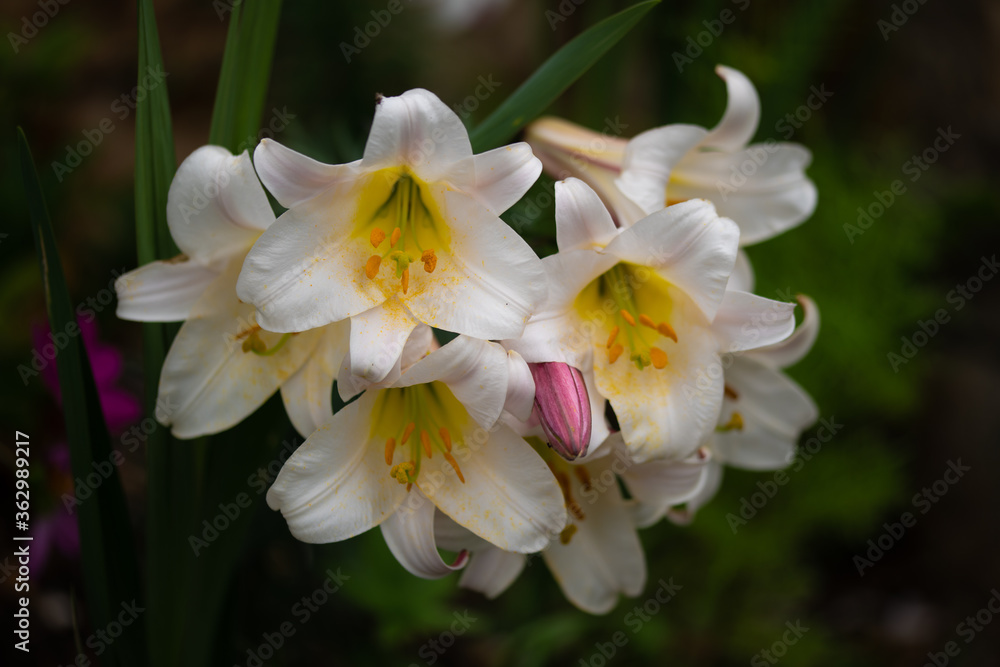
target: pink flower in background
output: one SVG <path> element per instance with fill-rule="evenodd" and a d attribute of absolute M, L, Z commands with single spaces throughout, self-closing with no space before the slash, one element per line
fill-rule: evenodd
<path fill-rule="evenodd" d="M 110 431 L 118 434 L 142 415 L 141 403 L 138 398 L 118 385 L 124 369 L 123 355 L 117 348 L 99 341 L 96 323 L 78 320 L 84 346 L 91 365 L 104 417 Z M 79 559 L 80 543 L 76 514 L 57 508 L 33 522 L 31 533 L 34 539 L 33 556 L 31 563 L 32 576 L 37 576 L 44 571 L 53 553 L 57 551 L 70 560 Z M 73 482 L 68 444 L 58 441 L 47 452 L 48 465 L 44 474 L 46 483 L 53 497 L 60 498 L 64 493 L 73 494 Z M 32 327 L 33 346 L 44 359 L 52 359 L 41 371 L 42 381 L 61 406 L 61 396 L 56 365 L 58 354 L 53 358 L 52 351 L 53 342 L 47 323 Z"/>
<path fill-rule="evenodd" d="M 98 332 L 96 324 L 93 320 L 89 322 L 78 320 L 85 349 L 91 365 L 105 419 L 109 430 L 113 433 L 121 432 L 124 428 L 137 420 L 142 414 L 141 402 L 133 394 L 121 388 L 117 384 L 122 374 L 124 365 L 122 353 L 114 347 L 98 340 Z M 51 358 L 51 350 L 53 343 L 46 324 L 31 328 L 34 348 L 46 359 Z M 55 359 L 41 370 L 41 376 L 45 385 L 52 393 L 57 402 L 61 405 L 61 395 L 56 368 L 57 354 Z"/>

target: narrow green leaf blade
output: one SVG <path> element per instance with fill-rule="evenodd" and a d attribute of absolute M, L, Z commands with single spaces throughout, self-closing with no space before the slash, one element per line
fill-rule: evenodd
<path fill-rule="evenodd" d="M 598 23 L 571 41 L 554 54 L 483 122 L 470 133 L 473 149 L 478 152 L 500 146 L 529 122 L 538 116 L 575 81 L 626 35 L 660 0 L 647 0 L 622 11 Z"/>
<path fill-rule="evenodd" d="M 123 605 L 142 607 L 138 568 L 134 551 L 129 517 L 117 469 L 111 462 L 111 445 L 91 367 L 82 343 L 75 313 L 65 281 L 44 197 L 27 140 L 22 129 L 18 128 L 21 170 L 29 207 L 32 231 L 40 264 L 51 331 L 66 333 L 67 344 L 58 354 L 57 369 L 74 478 L 84 479 L 93 473 L 93 464 L 102 462 L 111 468 L 104 481 L 76 505 L 81 543 L 81 557 L 85 588 L 91 624 L 96 628 L 105 628 L 122 613 Z M 126 666 L 146 663 L 144 616 L 140 613 L 115 641 L 108 646 L 105 660 L 110 664 Z"/>
<path fill-rule="evenodd" d="M 244 3 L 236 5 L 231 16 L 208 143 L 223 146 L 235 153 L 254 148 L 259 131 L 268 87 L 281 8 L 281 0 L 270 0 L 266 2 Z"/>

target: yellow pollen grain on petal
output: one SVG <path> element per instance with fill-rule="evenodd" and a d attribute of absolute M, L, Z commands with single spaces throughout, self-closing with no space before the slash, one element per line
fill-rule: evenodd
<path fill-rule="evenodd" d="M 665 337 L 672 339 L 675 343 L 679 341 L 676 333 L 673 327 L 669 323 L 663 322 L 655 327 L 659 333 Z"/>
<path fill-rule="evenodd" d="M 370 237 L 370 242 L 372 246 L 376 248 L 385 240 L 386 236 L 385 232 L 376 226 L 371 232 Z"/>
<path fill-rule="evenodd" d="M 405 428 L 402 436 L 400 444 L 405 445 L 416 426 L 415 422 L 410 422 Z"/>
<path fill-rule="evenodd" d="M 377 276 L 381 262 L 381 258 L 377 255 L 370 256 L 365 265 L 365 274 L 369 279 L 373 279 Z"/>
<path fill-rule="evenodd" d="M 439 434 L 442 439 L 444 443 L 445 448 L 447 452 L 452 452 L 452 443 L 449 431 L 446 427 L 441 427 L 439 430 Z"/>
<path fill-rule="evenodd" d="M 668 362 L 667 354 L 662 350 L 656 347 L 650 347 L 650 358 L 653 366 L 657 369 L 661 369 L 665 368 Z"/>
<path fill-rule="evenodd" d="M 421 430 L 420 437 L 423 450 L 425 454 L 428 458 L 432 458 L 432 449 L 429 434 L 425 430 Z"/>
<path fill-rule="evenodd" d="M 611 349 L 615 341 L 620 330 L 618 326 L 614 326 L 612 329 L 607 341 L 606 346 L 607 349 Z"/>
<path fill-rule="evenodd" d="M 463 475 L 457 462 L 453 456 L 450 452 L 445 452 L 444 456 L 446 460 L 453 468 L 460 481 L 464 484 L 465 480 Z"/>
<path fill-rule="evenodd" d="M 398 226 L 392 232 L 390 238 L 390 243 L 391 247 L 395 247 L 401 237 L 402 231 Z"/>
<path fill-rule="evenodd" d="M 385 461 L 386 465 L 392 465 L 392 461 L 395 449 L 396 443 L 395 438 L 389 437 L 386 442 L 385 447 Z"/>
<path fill-rule="evenodd" d="M 408 267 L 403 270 L 401 281 L 401 285 L 403 293 L 406 294 L 408 290 L 409 282 L 409 269 Z"/>
<path fill-rule="evenodd" d="M 571 524 L 561 531 L 559 539 L 561 544 L 565 545 L 569 544 L 573 536 L 578 530 L 577 526 L 575 524 Z"/>
<path fill-rule="evenodd" d="M 623 346 L 620 344 L 614 344 L 609 350 L 609 364 L 614 364 L 616 360 L 620 357 L 624 350 Z"/>
<path fill-rule="evenodd" d="M 640 323 L 645 326 L 652 329 L 657 329 L 657 326 L 653 320 L 649 316 L 644 314 L 640 314 L 639 319 Z"/>
<path fill-rule="evenodd" d="M 636 324 L 634 317 L 625 309 L 621 309 L 620 314 L 625 321 L 631 326 L 635 326 Z"/>

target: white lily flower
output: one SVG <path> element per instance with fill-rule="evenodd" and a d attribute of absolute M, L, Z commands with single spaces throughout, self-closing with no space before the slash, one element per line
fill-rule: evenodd
<path fill-rule="evenodd" d="M 596 615 L 612 610 L 621 595 L 636 597 L 642 592 L 646 581 L 646 562 L 637 532 L 640 501 L 648 508 L 670 507 L 686 502 L 697 495 L 703 482 L 709 456 L 701 451 L 690 460 L 678 462 L 658 461 L 637 464 L 628 455 L 620 438 L 615 438 L 602 449 L 614 451 L 611 455 L 589 459 L 585 464 L 569 463 L 553 453 L 547 453 L 547 459 L 563 491 L 569 517 L 568 525 L 540 554 L 567 598 L 580 609 Z M 526 564 L 525 556 L 504 551 L 478 540 L 443 517 L 438 517 L 434 527 L 438 546 L 472 555 L 460 581 L 460 586 L 481 592 L 492 600 L 510 586 Z M 619 477 L 636 500 L 624 500 L 619 487 Z M 546 456 L 547 450 L 538 448 Z"/>
<path fill-rule="evenodd" d="M 353 373 L 374 382 L 384 379 L 396 364 L 405 340 L 418 323 L 483 339 L 516 338 L 546 293 L 545 273 L 532 248 L 498 217 L 524 194 L 540 173 L 541 165 L 524 142 L 473 155 L 467 132 L 456 114 L 431 93 L 418 89 L 379 100 L 363 159 L 349 164 L 324 165 L 266 139 L 255 151 L 255 164 L 265 186 L 288 211 L 269 227 L 249 253 L 237 286 L 240 297 L 257 308 L 258 320 L 266 329 L 280 332 L 301 331 L 350 318 L 350 356 Z"/>
<path fill-rule="evenodd" d="M 511 356 L 498 344 L 463 336 L 418 359 L 387 386 L 371 386 L 357 399 L 332 416 L 291 455 L 266 495 L 269 506 L 282 512 L 293 535 L 304 542 L 323 543 L 344 540 L 380 524 L 388 545 L 405 566 L 424 577 L 462 565 L 463 559 L 448 566 L 433 549 L 433 510 L 434 506 L 476 535 L 505 550 L 525 553 L 539 550 L 565 526 L 566 514 L 561 491 L 547 465 L 531 446 L 506 425 L 497 423 L 506 405 L 523 404 L 533 390 L 528 371 L 510 373 Z"/>
<path fill-rule="evenodd" d="M 587 375 L 592 369 L 596 392 L 612 404 L 631 457 L 640 463 L 659 456 L 676 460 L 687 458 L 712 434 L 724 396 L 720 353 L 764 346 L 786 338 L 794 327 L 793 306 L 726 289 L 737 256 L 738 230 L 733 221 L 718 216 L 709 202 L 694 200 L 671 206 L 624 228 L 617 228 L 596 193 L 580 180 L 570 179 L 556 184 L 557 240 L 560 252 L 543 260 L 551 281 L 549 299 L 531 321 L 521 339 L 504 342 L 530 363 L 553 361 L 567 363 Z"/>
<path fill-rule="evenodd" d="M 798 144 L 772 141 L 748 146 L 758 127 L 761 101 L 748 78 L 736 70 L 720 65 L 715 71 L 727 83 L 728 105 L 720 123 L 712 130 L 685 124 L 668 125 L 644 132 L 629 140 L 597 133 L 556 118 L 544 118 L 527 127 L 526 138 L 547 169 L 558 177 L 577 176 L 593 187 L 609 207 L 619 225 L 626 226 L 673 203 L 702 198 L 711 201 L 722 216 L 729 217 L 740 226 L 742 246 L 757 243 L 792 228 L 810 216 L 816 207 L 817 189 L 804 173 L 812 158 L 808 150 Z"/>
<path fill-rule="evenodd" d="M 203 146 L 180 164 L 168 193 L 167 220 L 172 237 L 184 254 L 171 260 L 155 261 L 120 277 L 115 285 L 118 296 L 118 316 L 128 320 L 154 322 L 185 321 L 166 356 L 160 378 L 157 417 L 178 438 L 192 438 L 221 431 L 249 416 L 281 386 L 285 404 L 298 430 L 310 429 L 309 412 L 322 414 L 323 386 L 328 407 L 335 373 L 346 350 L 348 330 L 342 325 L 301 333 L 271 333 L 257 324 L 253 308 L 237 299 L 236 282 L 244 259 L 252 244 L 276 220 L 247 153 L 235 156 L 219 146 Z"/>
<path fill-rule="evenodd" d="M 794 460 L 796 445 L 803 431 L 818 419 L 818 409 L 808 393 L 780 370 L 796 363 L 808 353 L 816 339 L 820 324 L 819 312 L 814 302 L 804 295 L 797 298 L 805 313 L 802 322 L 792 335 L 778 343 L 751 351 L 736 358 L 725 374 L 725 398 L 716 432 L 706 446 L 713 453 L 705 484 L 683 510 L 671 510 L 667 516 L 680 523 L 690 521 L 696 511 L 713 497 L 721 484 L 724 465 L 755 471 L 778 470 L 787 467 Z"/>

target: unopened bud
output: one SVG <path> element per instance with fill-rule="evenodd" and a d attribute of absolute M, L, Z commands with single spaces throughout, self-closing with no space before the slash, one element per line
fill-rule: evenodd
<path fill-rule="evenodd" d="M 534 403 L 535 409 L 550 446 L 564 458 L 571 461 L 586 454 L 591 437 L 592 415 L 588 393 L 581 372 L 575 368 L 560 362 L 528 364 L 536 386 Z"/>

